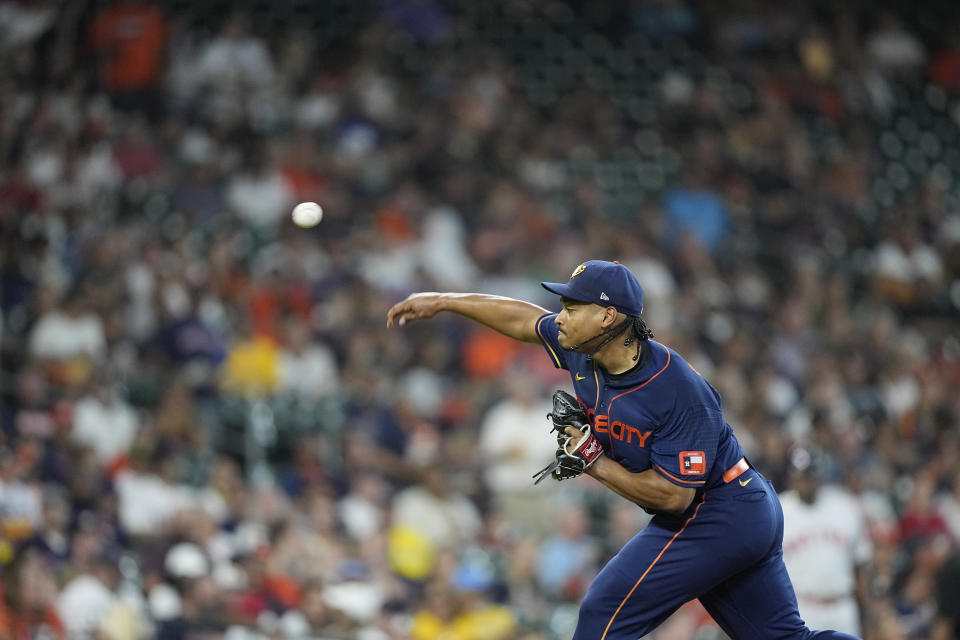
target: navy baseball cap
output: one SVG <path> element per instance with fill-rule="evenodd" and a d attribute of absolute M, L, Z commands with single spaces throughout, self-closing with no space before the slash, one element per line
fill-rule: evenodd
<path fill-rule="evenodd" d="M 620 312 L 630 316 L 640 317 L 643 309 L 643 289 L 637 279 L 631 271 L 619 263 L 599 260 L 591 260 L 578 265 L 566 283 L 540 282 L 544 288 L 553 293 L 572 300 L 592 303 L 605 307 L 612 306 Z"/>

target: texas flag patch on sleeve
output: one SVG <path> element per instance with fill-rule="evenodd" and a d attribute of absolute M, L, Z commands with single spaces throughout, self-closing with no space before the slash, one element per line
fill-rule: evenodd
<path fill-rule="evenodd" d="M 679 453 L 680 473 L 683 475 L 703 475 L 706 471 L 706 464 L 705 453 L 702 451 L 683 451 Z"/>

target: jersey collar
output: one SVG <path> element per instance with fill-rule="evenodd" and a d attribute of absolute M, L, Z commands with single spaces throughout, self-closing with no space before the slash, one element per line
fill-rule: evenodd
<path fill-rule="evenodd" d="M 601 367 L 597 367 L 602 374 L 607 385 L 611 387 L 629 387 L 641 384 L 652 376 L 659 369 L 653 366 L 654 356 L 654 350 L 664 348 L 651 340 L 646 340 L 643 344 L 638 362 L 629 370 L 620 374 L 610 374 Z"/>

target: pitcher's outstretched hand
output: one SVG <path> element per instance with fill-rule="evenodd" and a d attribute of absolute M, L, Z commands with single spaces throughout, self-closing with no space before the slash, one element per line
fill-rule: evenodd
<path fill-rule="evenodd" d="M 402 326 L 413 320 L 426 319 L 433 317 L 440 309 L 440 299 L 443 294 L 429 292 L 412 294 L 402 301 L 394 305 L 387 313 L 387 327 Z"/>

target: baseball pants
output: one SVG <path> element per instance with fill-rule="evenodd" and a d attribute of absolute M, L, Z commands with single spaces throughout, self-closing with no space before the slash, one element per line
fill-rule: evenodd
<path fill-rule="evenodd" d="M 610 560 L 591 585 L 583 601 L 574 640 L 635 640 L 651 632 L 685 602 L 697 598 L 729 637 L 734 640 L 815 639 L 854 639 L 846 634 L 829 631 L 810 631 L 799 616 L 796 598 L 782 558 L 783 514 L 776 492 L 762 475 L 752 468 L 733 481 L 699 494 L 686 517 L 657 516 Z"/>
<path fill-rule="evenodd" d="M 859 612 L 856 600 L 852 597 L 842 598 L 830 603 L 806 600 L 802 596 L 798 596 L 798 603 L 801 614 L 807 624 L 817 628 L 830 628 L 844 631 L 855 635 L 860 632 L 860 623 Z"/>

